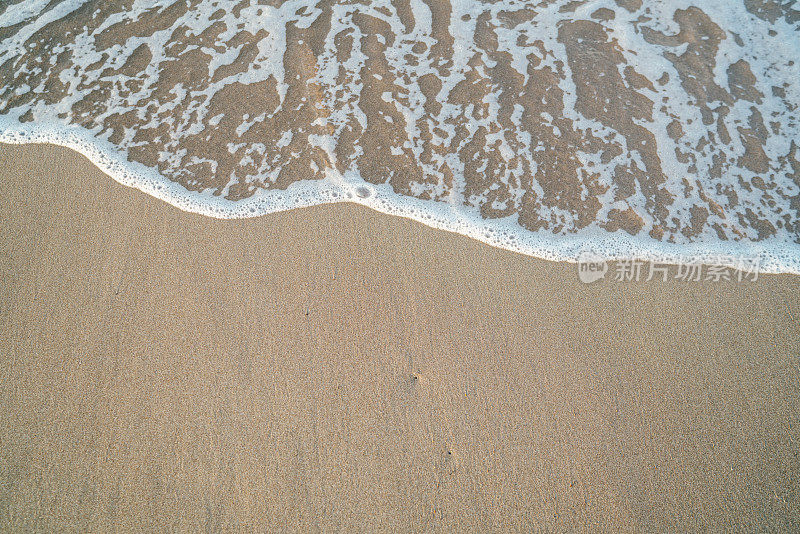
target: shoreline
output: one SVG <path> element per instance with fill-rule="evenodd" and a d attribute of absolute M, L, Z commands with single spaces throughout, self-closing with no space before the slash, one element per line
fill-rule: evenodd
<path fill-rule="evenodd" d="M 346 202 L 239 220 L 219 220 L 185 212 L 150 196 L 119 185 L 74 151 L 47 145 L 0 146 L 0 217 L 4 230 L 0 241 L 0 415 L 0 524 L 4 530 L 218 529 L 289 530 L 698 530 L 714 528 L 760 530 L 800 528 L 800 321 L 800 277 L 763 274 L 753 283 L 612 282 L 580 283 L 575 265 L 535 259 Z"/>
<path fill-rule="evenodd" d="M 726 241 L 678 244 L 657 241 L 647 236 L 631 235 L 622 230 L 612 233 L 597 229 L 584 230 L 582 235 L 557 235 L 519 230 L 514 224 L 472 216 L 468 218 L 461 212 L 456 221 L 447 204 L 421 200 L 397 194 L 384 184 L 378 185 L 364 181 L 350 183 L 312 180 L 293 183 L 287 190 L 262 191 L 250 198 L 235 202 L 188 190 L 144 165 L 128 161 L 114 147 L 73 128 L 55 132 L 51 128 L 38 131 L 0 117 L 0 146 L 51 145 L 69 149 L 82 155 L 101 171 L 122 185 L 136 189 L 183 211 L 218 219 L 238 219 L 255 218 L 291 210 L 341 203 L 349 203 L 367 207 L 383 214 L 407 218 L 435 229 L 455 233 L 500 249 L 548 261 L 577 263 L 582 254 L 598 255 L 607 261 L 632 259 L 676 265 L 691 257 L 705 265 L 719 265 L 735 269 L 740 259 L 757 259 L 762 273 L 800 275 L 800 243 Z M 356 190 L 366 187 L 370 192 L 367 197 L 360 197 Z"/>

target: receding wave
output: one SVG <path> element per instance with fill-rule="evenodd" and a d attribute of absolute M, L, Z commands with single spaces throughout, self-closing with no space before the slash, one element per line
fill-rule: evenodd
<path fill-rule="evenodd" d="M 355 201 L 514 250 L 553 259 L 572 259 L 587 246 L 609 256 L 675 257 L 688 253 L 743 253 L 763 255 L 768 270 L 800 272 L 800 63 L 800 13 L 789 0 L 322 0 L 11 0 L 0 3 L 0 140 L 10 142 L 50 141 L 78 148 L 122 183 L 136 186 L 182 208 L 219 217 L 244 217 L 326 202 Z"/>

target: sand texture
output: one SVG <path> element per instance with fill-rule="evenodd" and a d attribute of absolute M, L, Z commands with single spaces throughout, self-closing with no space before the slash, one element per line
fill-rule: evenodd
<path fill-rule="evenodd" d="M 321 206 L 239 221 L 222 221 L 186 213 L 108 178 L 77 153 L 48 145 L 0 146 L 0 530 L 27 531 L 583 531 L 800 530 L 800 276 L 766 274 L 753 283 L 579 283 L 574 265 L 543 262 L 351 204 Z"/>

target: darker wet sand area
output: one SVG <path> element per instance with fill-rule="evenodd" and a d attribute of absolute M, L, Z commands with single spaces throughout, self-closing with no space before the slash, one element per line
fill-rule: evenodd
<path fill-rule="evenodd" d="M 127 172 L 152 172 L 191 191 L 217 195 L 232 202 L 218 207 L 232 211 L 241 200 L 259 198 L 258 215 L 272 211 L 284 190 L 295 182 L 322 184 L 338 180 L 379 188 L 381 199 L 394 210 L 440 216 L 444 204 L 452 211 L 451 229 L 465 218 L 479 217 L 481 230 L 508 231 L 521 241 L 537 230 L 577 237 L 618 232 L 680 245 L 734 242 L 800 246 L 800 160 L 797 81 L 800 77 L 800 11 L 774 0 L 677 3 L 654 0 L 581 1 L 319 0 L 298 3 L 243 0 L 147 2 L 81 0 L 73 2 L 34 2 L 13 12 L 0 3 L 0 132 L 7 143 L 37 131 L 39 141 L 103 146 L 134 163 Z"/>
<path fill-rule="evenodd" d="M 764 274 L 754 283 L 579 283 L 574 265 L 544 262 L 349 204 L 322 206 L 240 221 L 222 221 L 189 214 L 111 180 L 81 156 L 61 147 L 3 145 L 0 149 L 0 445 L 0 529 L 16 531 L 404 531 L 611 530 L 615 531 L 794 530 L 800 528 L 800 276 Z"/>

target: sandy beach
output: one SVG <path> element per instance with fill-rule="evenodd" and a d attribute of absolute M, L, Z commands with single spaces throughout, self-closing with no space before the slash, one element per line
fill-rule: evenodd
<path fill-rule="evenodd" d="M 321 206 L 239 221 L 217 220 L 187 213 L 111 180 L 80 155 L 58 146 L 0 146 L 0 396 L 0 529 L 19 531 L 585 531 L 797 530 L 800 526 L 800 276 L 763 274 L 755 283 L 680 282 L 579 283 L 575 265 L 544 262 L 350 204 Z"/>

